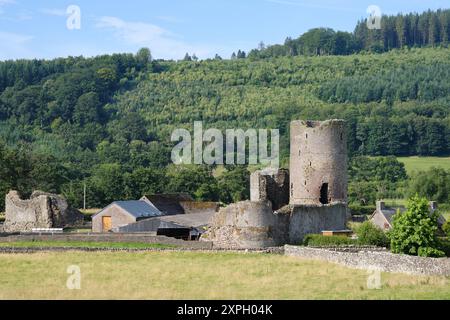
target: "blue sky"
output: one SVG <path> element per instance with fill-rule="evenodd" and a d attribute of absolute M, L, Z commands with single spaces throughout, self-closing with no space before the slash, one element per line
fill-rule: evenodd
<path fill-rule="evenodd" d="M 296 37 L 313 27 L 329 27 L 340 30 L 352 31 L 357 21 L 367 16 L 366 10 L 369 5 L 378 5 L 384 14 L 394 14 L 400 12 L 421 12 L 429 9 L 450 8 L 450 0 L 340 0 L 195 0 L 119 0 L 74 0 L 70 1 L 42 0 L 0 0 L 0 60 L 24 58 L 51 58 L 65 56 L 91 56 L 101 54 L 119 52 L 135 52 L 142 47 L 150 47 L 155 58 L 176 59 L 182 58 L 186 52 L 194 53 L 201 58 L 213 57 L 217 53 L 226 58 L 239 49 L 248 50 L 256 47 L 260 41 L 269 44 L 282 43 L 287 36 Z M 71 5 L 77 5 L 81 11 L 81 29 L 69 30 L 66 23 L 68 18 L 67 9 Z"/>

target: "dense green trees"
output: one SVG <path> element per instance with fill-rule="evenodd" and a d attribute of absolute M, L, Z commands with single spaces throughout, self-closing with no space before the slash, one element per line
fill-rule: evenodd
<path fill-rule="evenodd" d="M 274 45 L 252 50 L 249 54 L 249 58 L 253 59 L 286 56 L 309 55 L 346 55 L 354 53 L 361 49 L 358 45 L 357 40 L 352 33 L 338 31 L 338 33 L 329 28 L 316 28 L 310 30 L 295 40 L 289 37 L 285 41 L 284 45 Z"/>
<path fill-rule="evenodd" d="M 376 200 L 387 198 L 403 198 L 403 187 L 408 177 L 403 163 L 399 162 L 395 157 L 382 157 L 372 158 L 360 156 L 352 158 L 349 164 L 349 202 L 354 204 L 367 205 L 374 204 Z"/>
<path fill-rule="evenodd" d="M 409 194 L 412 196 L 416 194 L 420 196 L 441 203 L 450 203 L 450 172 L 440 168 L 432 168 L 431 170 L 425 171 L 415 173 L 411 178 L 411 181 L 409 189 Z"/>
<path fill-rule="evenodd" d="M 35 190 L 43 190 L 49 192 L 60 192 L 63 185 L 74 178 L 70 171 L 67 167 L 60 163 L 58 159 L 50 155 L 37 154 L 30 151 L 26 145 L 21 145 L 16 149 L 10 149 L 4 143 L 0 141 L 0 190 L 2 198 L 12 189 L 20 190 L 25 195 L 29 195 Z M 0 201 L 0 210 L 4 209 L 4 201 Z"/>
<path fill-rule="evenodd" d="M 283 45 L 274 45 L 253 50 L 249 53 L 249 57 L 254 59 L 284 56 L 311 55 L 347 55 L 363 51 L 378 52 L 385 52 L 396 48 L 434 46 L 440 45 L 447 46 L 450 41 L 450 10 L 437 10 L 436 12 L 428 11 L 421 14 L 414 13 L 408 14 L 399 14 L 395 16 L 383 16 L 381 20 L 381 29 L 368 29 L 366 20 L 359 21 L 353 33 L 337 31 L 327 28 L 313 28 L 296 39 L 287 38 Z"/>

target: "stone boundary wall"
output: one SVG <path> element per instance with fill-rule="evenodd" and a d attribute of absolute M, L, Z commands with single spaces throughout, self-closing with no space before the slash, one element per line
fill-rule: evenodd
<path fill-rule="evenodd" d="M 0 247 L 0 254 L 30 254 L 40 252 L 127 252 L 131 253 L 148 252 L 194 252 L 217 253 L 227 252 L 234 253 L 252 253 L 275 254 L 284 255 L 284 248 L 280 247 L 253 249 L 234 249 L 214 248 L 208 249 L 187 247 L 169 248 L 97 248 L 75 247 L 36 247 L 32 248 L 20 247 Z"/>
<path fill-rule="evenodd" d="M 341 246 L 308 246 L 308 248 L 310 248 L 326 250 L 338 252 L 344 252 L 357 253 L 362 251 L 379 252 L 387 252 L 388 249 L 383 247 L 372 246 L 368 245 L 343 245 Z"/>
<path fill-rule="evenodd" d="M 404 255 L 397 254 L 393 254 L 389 252 L 376 252 L 370 251 L 346 252 L 324 249 L 285 245 L 285 255 L 288 256 L 322 260 L 339 264 L 349 267 L 359 269 L 375 269 L 385 272 L 402 273 L 420 275 L 427 275 L 450 276 L 450 258 L 428 258 Z"/>
<path fill-rule="evenodd" d="M 84 242 L 104 242 L 127 243 L 137 243 L 160 244 L 176 245 L 182 247 L 188 247 L 198 249 L 212 249 L 214 243 L 210 242 L 186 241 L 168 237 L 144 234 L 52 234 L 54 235 L 46 234 L 21 234 L 19 235 L 0 236 L 0 242 L 38 241 L 64 241 L 71 242 L 69 241 Z"/>

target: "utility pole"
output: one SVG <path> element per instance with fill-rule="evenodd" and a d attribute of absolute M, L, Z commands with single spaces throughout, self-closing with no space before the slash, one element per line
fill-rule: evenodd
<path fill-rule="evenodd" d="M 84 183 L 84 187 L 83 202 L 83 209 L 86 210 L 86 183 Z"/>

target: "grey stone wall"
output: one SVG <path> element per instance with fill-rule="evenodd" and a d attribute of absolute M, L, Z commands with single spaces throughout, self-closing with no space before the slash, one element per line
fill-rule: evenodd
<path fill-rule="evenodd" d="M 375 252 L 362 250 L 357 252 L 342 252 L 333 250 L 295 246 L 285 245 L 285 255 L 289 256 L 321 260 L 331 262 L 358 269 L 373 269 L 388 272 L 413 274 L 422 275 L 429 275 L 450 276 L 450 258 L 445 258 L 437 259 L 395 254 L 387 252 Z"/>
<path fill-rule="evenodd" d="M 218 246 L 229 247 L 263 247 L 281 245 L 288 243 L 300 243 L 307 234 L 346 229 L 346 223 L 350 217 L 347 208 L 347 139 L 344 120 L 329 120 L 324 122 L 312 121 L 293 121 L 291 125 L 290 170 L 257 171 L 251 175 L 250 182 L 251 201 L 233 204 L 219 211 L 214 220 L 212 227 L 203 237 L 215 242 Z"/>
<path fill-rule="evenodd" d="M 277 210 L 289 203 L 289 170 L 283 169 L 275 170 L 271 169 L 259 170 L 251 174 L 250 181 L 250 200 L 255 202 L 260 201 L 271 201 L 273 210 Z"/>
<path fill-rule="evenodd" d="M 320 204 L 321 190 L 325 183 L 328 185 L 327 199 L 329 203 L 336 202 L 347 202 L 347 137 L 345 127 L 345 121 L 341 120 L 329 120 L 324 122 L 312 121 L 292 121 L 291 126 L 290 167 L 290 204 Z"/>
<path fill-rule="evenodd" d="M 294 244 L 300 244 L 306 234 L 318 234 L 323 231 L 338 230 L 342 230 L 347 229 L 346 224 L 348 215 L 346 203 L 333 203 L 335 204 L 323 205 L 298 205 L 292 206 L 289 228 L 289 243 Z"/>
<path fill-rule="evenodd" d="M 294 206 L 287 206 L 280 210 L 274 212 L 269 201 L 265 201 L 255 202 L 248 201 L 236 203 L 221 209 L 218 214 L 214 217 L 212 225 L 202 238 L 214 242 L 218 247 L 237 248 L 256 248 L 269 247 L 287 244 L 300 244 L 306 234 L 319 233 L 326 230 L 342 230 L 346 229 L 347 216 L 347 208 L 345 203 L 337 203 L 321 206 L 312 205 Z"/>
<path fill-rule="evenodd" d="M 201 241 L 213 241 L 215 246 L 225 248 L 258 248 L 278 246 L 286 243 L 288 234 L 289 215 L 278 215 L 273 212 L 270 201 L 251 202 L 253 201 L 245 201 L 229 205 L 227 208 L 222 208 L 215 216 L 212 224 L 208 231 L 202 236 Z"/>
<path fill-rule="evenodd" d="M 10 191 L 5 198 L 5 220 L 3 228 L 5 232 L 25 232 L 30 231 L 34 228 L 61 228 L 83 224 L 83 216 L 79 211 L 69 207 L 66 200 L 60 196 L 53 194 L 46 193 L 38 191 L 34 192 L 28 200 L 21 199 L 18 191 Z"/>

